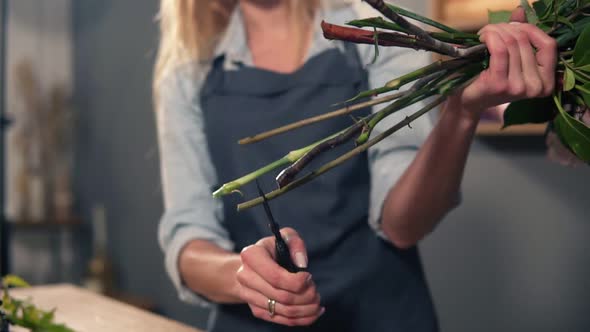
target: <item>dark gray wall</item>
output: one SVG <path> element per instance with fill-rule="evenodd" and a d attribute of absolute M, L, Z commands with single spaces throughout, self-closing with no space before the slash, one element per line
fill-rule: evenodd
<path fill-rule="evenodd" d="M 157 7 L 157 0 L 143 1 L 86 0 L 73 2 L 75 38 L 75 102 L 78 113 L 76 190 L 79 210 L 88 218 L 92 204 L 104 204 L 107 209 L 109 250 L 117 271 L 117 284 L 124 291 L 149 298 L 157 302 L 164 314 L 189 322 L 203 322 L 205 313 L 180 303 L 164 271 L 162 254 L 157 244 L 156 235 L 157 223 L 162 211 L 155 127 L 152 109 L 150 87 L 156 40 L 156 27 L 154 20 Z"/>
<path fill-rule="evenodd" d="M 521 148 L 506 149 L 507 142 L 478 140 L 471 154 L 463 187 L 464 197 L 462 206 L 453 212 L 422 245 L 422 252 L 443 328 L 445 332 L 478 331 L 482 332 L 513 331 L 589 331 L 590 324 L 584 310 L 590 306 L 590 243 L 586 238 L 590 234 L 589 199 L 590 168 L 571 170 L 545 162 L 541 138 L 531 140 L 519 139 L 511 143 Z M 77 187 L 80 210 L 87 214 L 93 203 L 104 203 L 108 210 L 110 251 L 118 271 L 118 284 L 123 290 L 152 298 L 167 316 L 204 326 L 205 312 L 181 304 L 177 299 L 162 266 L 162 256 L 156 244 L 156 225 L 162 209 L 158 170 L 156 140 L 150 93 L 151 68 L 156 44 L 156 30 L 153 21 L 157 1 L 74 0 L 76 80 L 76 101 L 79 112 Z M 424 2 L 415 2 L 421 12 L 425 9 Z"/>
<path fill-rule="evenodd" d="M 448 216 L 438 228 L 421 246 L 424 262 L 444 331 L 590 331 L 590 317 L 585 313 L 590 304 L 590 245 L 587 238 L 590 233 L 590 168 L 586 167 L 574 170 L 552 164 L 545 160 L 543 150 L 533 148 L 542 145 L 542 140 L 519 138 L 509 144 L 525 143 L 526 149 L 510 149 L 505 146 L 508 142 L 501 143 L 478 140 L 472 149 L 463 185 L 463 205 Z"/>

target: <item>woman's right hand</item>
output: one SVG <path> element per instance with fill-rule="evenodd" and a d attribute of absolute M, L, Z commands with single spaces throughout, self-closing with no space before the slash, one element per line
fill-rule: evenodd
<path fill-rule="evenodd" d="M 307 272 L 290 273 L 275 262 L 275 237 L 266 237 L 254 244 L 243 249 L 240 255 L 242 264 L 237 272 L 237 282 L 239 297 L 248 304 L 254 316 L 267 321 L 289 326 L 307 326 L 315 322 L 324 312 L 325 308 L 320 305 L 320 296 L 313 281 L 311 274 Z M 294 263 L 300 267 L 307 267 L 307 256 L 304 242 L 295 230 L 288 228 L 284 228 L 280 231 L 289 247 Z M 269 300 L 275 300 L 275 314 L 271 315 L 269 311 Z"/>

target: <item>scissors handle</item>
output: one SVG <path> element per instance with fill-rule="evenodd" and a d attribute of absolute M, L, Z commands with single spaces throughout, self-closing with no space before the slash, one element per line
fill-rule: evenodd
<path fill-rule="evenodd" d="M 259 194 L 263 199 L 263 205 L 267 216 L 269 220 L 269 227 L 274 235 L 275 237 L 275 252 L 276 262 L 282 267 L 291 273 L 295 273 L 307 270 L 305 268 L 301 268 L 294 264 L 291 257 L 289 247 L 280 233 L 280 227 L 273 217 L 268 201 L 261 188 L 257 180 L 256 182 L 258 189 Z"/>

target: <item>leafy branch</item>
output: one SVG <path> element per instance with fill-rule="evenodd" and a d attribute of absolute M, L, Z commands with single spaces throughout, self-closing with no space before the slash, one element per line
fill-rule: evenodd
<path fill-rule="evenodd" d="M 10 324 L 23 327 L 28 329 L 32 332 L 75 332 L 63 324 L 55 324 L 54 319 L 55 309 L 48 311 L 41 310 L 31 303 L 30 299 L 26 300 L 19 300 L 10 296 L 9 289 L 16 287 L 30 287 L 29 284 L 19 277 L 12 275 L 3 277 L 1 285 L 3 290 L 2 300 L 0 302 L 0 315 L 2 319 L 0 323 L 0 332 L 8 332 L 8 325 Z"/>

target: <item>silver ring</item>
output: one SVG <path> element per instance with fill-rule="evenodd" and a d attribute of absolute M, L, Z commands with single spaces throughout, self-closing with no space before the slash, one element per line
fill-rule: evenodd
<path fill-rule="evenodd" d="M 272 299 L 269 298 L 267 302 L 268 307 L 268 311 L 271 318 L 272 317 L 275 315 L 275 311 L 276 301 Z"/>

